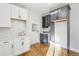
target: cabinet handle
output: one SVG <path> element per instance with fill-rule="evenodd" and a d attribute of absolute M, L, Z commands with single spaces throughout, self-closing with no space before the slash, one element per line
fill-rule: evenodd
<path fill-rule="evenodd" d="M 22 45 L 24 45 L 24 42 L 22 42 Z"/>
<path fill-rule="evenodd" d="M 9 42 L 5 42 L 3 43 L 7 43 Z"/>
<path fill-rule="evenodd" d="M 13 43 L 12 45 L 12 49 L 14 47 Z"/>
<path fill-rule="evenodd" d="M 20 18 L 21 18 L 21 16 L 17 16 Z"/>
<path fill-rule="evenodd" d="M 24 38 L 20 39 L 23 40 L 24 40 Z"/>

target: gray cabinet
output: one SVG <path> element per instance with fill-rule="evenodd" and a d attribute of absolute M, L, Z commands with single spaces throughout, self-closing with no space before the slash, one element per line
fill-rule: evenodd
<path fill-rule="evenodd" d="M 70 9 L 69 5 L 65 6 L 59 8 L 55 10 L 50 12 L 50 19 L 52 20 L 56 20 L 66 18 L 68 17 L 68 12 Z"/>
<path fill-rule="evenodd" d="M 50 15 L 44 15 L 46 16 L 42 16 L 42 28 L 48 28 L 50 24 Z"/>
<path fill-rule="evenodd" d="M 66 18 L 67 17 L 67 13 L 68 9 L 67 7 L 63 7 L 59 9 L 59 19 Z"/>
<path fill-rule="evenodd" d="M 58 19 L 59 15 L 59 10 L 56 10 L 50 13 L 51 16 L 50 19 L 53 20 L 54 20 Z"/>
<path fill-rule="evenodd" d="M 53 18 L 56 16 L 51 15 L 52 11 L 50 14 L 52 19 L 51 18 L 52 22 L 51 20 L 51 27 L 50 25 L 51 29 L 51 41 L 52 41 L 57 44 L 58 44 L 62 47 L 67 48 L 65 49 L 70 49 L 70 24 L 69 19 L 70 21 L 69 17 L 70 19 L 70 9 L 69 5 L 68 5 L 61 7 L 55 10 L 58 10 L 58 19 Z M 64 51 L 67 53 L 69 53 L 69 51 Z"/>
<path fill-rule="evenodd" d="M 47 45 L 48 41 L 48 34 L 42 34 L 41 32 L 40 37 L 40 43 L 44 43 L 42 44 L 46 43 Z"/>

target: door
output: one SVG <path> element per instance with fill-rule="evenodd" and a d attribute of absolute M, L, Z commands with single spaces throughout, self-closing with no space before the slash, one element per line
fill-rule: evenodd
<path fill-rule="evenodd" d="M 32 33 L 31 37 L 32 41 L 31 39 L 31 44 L 34 44 L 39 42 L 40 38 L 39 39 L 40 34 L 39 31 L 39 23 L 37 24 L 32 24 L 32 31 L 31 35 Z"/>
<path fill-rule="evenodd" d="M 13 50 L 12 46 L 12 42 L 10 41 L 3 41 L 5 42 L 0 42 L 0 56 L 12 56 L 13 55 L 13 51 L 11 50 Z"/>
<path fill-rule="evenodd" d="M 63 48 L 67 49 L 67 21 L 63 21 L 55 23 L 55 45 L 56 43 L 58 47 L 59 45 L 59 48 L 63 47 Z M 67 52 L 68 51 L 65 51 L 65 55 Z M 60 51 L 62 51 L 61 48 Z M 56 49 L 56 48 L 55 47 L 55 49 Z M 62 54 L 62 53 L 61 52 L 61 54 Z"/>
<path fill-rule="evenodd" d="M 60 44 L 62 44 L 60 45 L 66 48 L 67 48 L 67 21 L 65 21 L 61 22 L 55 23 L 55 43 Z"/>

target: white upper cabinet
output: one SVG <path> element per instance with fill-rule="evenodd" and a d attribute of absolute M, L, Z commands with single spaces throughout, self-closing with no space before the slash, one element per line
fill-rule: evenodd
<path fill-rule="evenodd" d="M 20 19 L 27 20 L 27 10 L 23 8 L 20 8 Z"/>
<path fill-rule="evenodd" d="M 0 27 L 11 27 L 11 18 L 25 20 L 27 20 L 27 9 L 22 8 L 11 4 L 6 3 L 2 3 L 1 5 L 0 3 Z"/>
<path fill-rule="evenodd" d="M 20 15 L 19 11 L 19 7 L 15 6 L 16 5 L 11 5 L 11 18 L 14 18 L 19 19 L 19 15 Z"/>
<path fill-rule="evenodd" d="M 0 2 L 0 27 L 11 27 L 11 23 L 10 16 L 11 18 L 10 10 L 11 12 L 10 8 L 10 5 L 6 3 L 2 3 L 2 5 Z"/>
<path fill-rule="evenodd" d="M 27 10 L 23 8 L 13 5 L 11 5 L 11 18 L 17 19 L 26 20 L 27 18 Z"/>

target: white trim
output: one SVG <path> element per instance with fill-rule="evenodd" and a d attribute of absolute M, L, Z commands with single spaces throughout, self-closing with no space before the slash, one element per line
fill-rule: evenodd
<path fill-rule="evenodd" d="M 76 52 L 78 52 L 79 54 L 79 49 L 70 47 L 70 50 Z"/>
<path fill-rule="evenodd" d="M 58 44 L 53 43 L 55 42 L 50 41 L 50 46 L 51 44 L 54 45 L 61 46 L 62 47 L 66 49 L 68 49 L 64 46 L 62 46 Z M 77 52 L 79 53 L 79 49 L 74 48 L 70 47 L 71 52 L 72 51 Z"/>
<path fill-rule="evenodd" d="M 65 46 L 63 46 L 59 44 L 53 43 L 55 42 L 50 41 L 50 44 L 62 47 L 66 49 L 68 48 Z"/>

